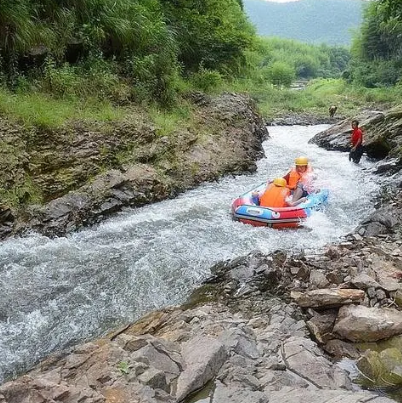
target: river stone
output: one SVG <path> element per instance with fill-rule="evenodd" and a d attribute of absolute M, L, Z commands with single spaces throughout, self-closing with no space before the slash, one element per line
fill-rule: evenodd
<path fill-rule="evenodd" d="M 270 402 L 275 403 L 332 403 L 395 403 L 395 401 L 385 397 L 378 396 L 369 392 L 359 392 L 355 393 L 339 390 L 326 390 L 294 389 L 290 388 L 286 389 L 284 389 L 270 393 Z"/>
<path fill-rule="evenodd" d="M 338 307 L 342 305 L 349 304 L 356 302 L 362 302 L 364 298 L 364 291 L 353 289 L 320 289 L 304 292 L 291 291 L 291 296 L 302 308 L 325 308 Z"/>
<path fill-rule="evenodd" d="M 360 289 L 367 289 L 371 287 L 376 288 L 380 286 L 372 277 L 364 273 L 359 273 L 359 274 L 355 276 L 351 279 L 351 283 L 355 286 Z"/>
<path fill-rule="evenodd" d="M 392 336 L 402 333 L 402 312 L 385 308 L 369 308 L 359 305 L 349 305 L 340 308 L 334 328 L 334 332 L 343 338 L 354 342 L 365 341 L 377 341 L 382 339 L 386 339 Z"/>
<path fill-rule="evenodd" d="M 178 379 L 176 397 L 179 402 L 188 395 L 204 386 L 209 381 L 214 378 L 225 361 L 227 357 L 227 353 L 223 344 L 217 340 L 209 337 L 202 336 L 194 338 L 187 342 L 182 347 L 182 355 L 184 362 L 184 369 Z"/>
<path fill-rule="evenodd" d="M 375 384 L 379 386 L 402 385 L 402 352 L 396 348 L 388 348 L 379 353 L 375 351 L 369 350 L 357 361 L 357 365 L 360 371 L 368 378 L 374 381 Z"/>
<path fill-rule="evenodd" d="M 271 402 L 268 396 L 262 392 L 258 391 L 254 391 L 230 385 L 226 385 L 221 382 L 217 381 L 214 393 L 210 403 L 246 403 L 267 403 Z"/>
<path fill-rule="evenodd" d="M 338 367 L 334 367 L 322 354 L 315 343 L 307 339 L 296 337 L 291 337 L 283 343 L 282 350 L 283 359 L 288 369 L 297 374 L 314 385 L 319 388 L 334 389 L 344 388 L 345 389 L 350 389 L 351 385 L 346 373 Z"/>

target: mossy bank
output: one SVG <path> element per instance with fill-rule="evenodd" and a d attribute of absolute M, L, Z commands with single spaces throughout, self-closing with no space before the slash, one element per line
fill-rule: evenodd
<path fill-rule="evenodd" d="M 112 122 L 80 121 L 69 121 L 57 128 L 24 127 L 0 117 L 0 194 L 3 205 L 0 228 L 0 237 L 4 238 L 31 229 L 50 236 L 59 235 L 93 224 L 127 206 L 138 206 L 172 197 L 203 182 L 215 180 L 227 173 L 253 172 L 256 168 L 255 161 L 263 156 L 262 142 L 269 134 L 252 100 L 244 96 L 227 93 L 214 97 L 194 92 L 188 99 L 188 115 L 169 130 L 162 130 L 144 110 L 134 109 L 123 119 Z"/>

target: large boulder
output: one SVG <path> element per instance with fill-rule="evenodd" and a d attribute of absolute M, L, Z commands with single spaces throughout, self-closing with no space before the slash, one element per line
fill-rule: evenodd
<path fill-rule="evenodd" d="M 383 112 L 375 111 L 366 112 L 356 117 L 359 122 L 364 134 L 364 140 L 365 150 L 368 156 L 372 158 L 381 159 L 389 156 L 401 159 L 402 131 L 402 106 L 398 106 L 388 111 Z M 351 119 L 346 119 L 318 134 L 309 141 L 329 150 L 349 151 L 350 147 L 351 127 Z"/>
<path fill-rule="evenodd" d="M 384 308 L 370 308 L 360 305 L 348 305 L 340 308 L 334 328 L 334 333 L 345 339 L 355 342 L 367 342 L 376 341 L 389 338 L 392 336 L 402 334 L 402 312 Z"/>

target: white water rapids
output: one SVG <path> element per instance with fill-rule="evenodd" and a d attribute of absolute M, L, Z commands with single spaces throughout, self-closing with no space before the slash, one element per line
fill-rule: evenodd
<path fill-rule="evenodd" d="M 271 138 L 264 143 L 266 157 L 258 162 L 257 174 L 223 178 L 218 182 L 206 184 L 175 199 L 136 209 L 129 209 L 93 228 L 56 239 L 51 239 L 35 234 L 25 238 L 10 239 L 0 244 L 0 384 L 5 379 L 29 368 L 48 354 L 102 334 L 117 326 L 133 321 L 152 309 L 183 302 L 191 290 L 209 275 L 209 268 L 218 261 L 240 256 L 257 249 L 267 253 L 279 249 L 290 251 L 318 249 L 351 231 L 372 209 L 372 197 L 379 189 L 376 178 L 364 170 L 371 165 L 364 156 L 359 166 L 349 162 L 346 153 L 329 152 L 307 143 L 311 137 L 329 126 L 269 127 Z M 280 231 L 268 228 L 257 228 L 232 221 L 229 214 L 230 202 L 242 193 L 269 178 L 283 175 L 299 154 L 308 156 L 318 177 L 318 186 L 330 188 L 330 201 L 325 211 L 314 214 L 307 222 L 307 229 Z"/>

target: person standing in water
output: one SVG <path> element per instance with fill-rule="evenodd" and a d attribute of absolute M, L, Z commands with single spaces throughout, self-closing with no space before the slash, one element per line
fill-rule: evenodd
<path fill-rule="evenodd" d="M 353 160 L 352 161 L 357 164 L 359 163 L 362 156 L 364 150 L 363 145 L 363 133 L 361 129 L 359 128 L 359 124 L 358 120 L 353 120 L 352 123 L 351 150 L 350 148 L 349 159 L 349 161 Z"/>

